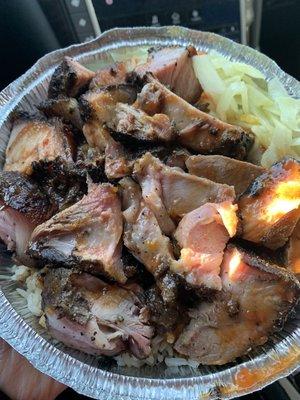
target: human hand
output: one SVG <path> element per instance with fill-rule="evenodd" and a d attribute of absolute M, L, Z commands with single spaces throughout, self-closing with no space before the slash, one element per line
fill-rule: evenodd
<path fill-rule="evenodd" d="M 0 388 L 11 400 L 54 400 L 60 393 L 66 389 L 66 386 L 43 374 L 34 368 L 28 361 L 9 346 L 4 340 L 0 339 Z"/>

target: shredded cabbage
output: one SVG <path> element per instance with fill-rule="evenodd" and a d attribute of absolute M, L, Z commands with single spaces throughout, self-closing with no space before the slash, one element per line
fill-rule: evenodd
<path fill-rule="evenodd" d="M 195 73 L 204 91 L 201 97 L 200 102 L 209 103 L 210 113 L 224 121 L 251 130 L 255 136 L 255 144 L 252 154 L 261 165 L 267 167 L 287 155 L 300 159 L 300 99 L 292 98 L 278 79 L 273 77 L 268 83 L 265 76 L 258 70 L 252 66 L 242 63 L 230 61 L 213 51 L 208 54 L 197 55 L 193 57 L 193 64 Z M 261 154 L 257 159 L 257 152 Z"/>

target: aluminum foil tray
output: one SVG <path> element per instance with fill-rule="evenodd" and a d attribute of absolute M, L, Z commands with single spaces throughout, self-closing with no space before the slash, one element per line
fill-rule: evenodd
<path fill-rule="evenodd" d="M 5 252 L 4 248 L 0 248 L 0 336 L 31 362 L 37 369 L 83 394 L 101 400 L 172 400 L 229 399 L 257 390 L 274 381 L 289 374 L 300 365 L 300 308 L 296 309 L 296 317 L 286 324 L 284 330 L 274 335 L 266 345 L 259 348 L 233 363 L 220 367 L 210 367 L 204 366 L 194 370 L 189 367 L 169 368 L 162 365 L 153 367 L 131 368 L 117 367 L 106 359 L 94 357 L 72 350 L 52 339 L 42 327 L 38 325 L 36 318 L 30 315 L 23 300 L 15 291 L 18 284 L 7 279 L 10 274 L 11 259 Z M 130 46 L 177 45 L 185 46 L 192 44 L 199 50 L 215 49 L 225 56 L 233 60 L 245 62 L 258 68 L 269 79 L 276 75 L 293 97 L 300 97 L 300 83 L 282 71 L 274 62 L 264 55 L 252 49 L 212 33 L 195 31 L 180 27 L 142 28 L 124 28 L 110 30 L 90 42 L 55 51 L 43 57 L 29 70 L 0 93 L 0 162 L 3 166 L 4 154 L 10 133 L 9 118 L 11 112 L 17 108 L 33 111 L 36 104 L 46 97 L 48 82 L 55 68 L 65 55 L 69 55 L 87 66 L 111 63 L 110 51 Z"/>

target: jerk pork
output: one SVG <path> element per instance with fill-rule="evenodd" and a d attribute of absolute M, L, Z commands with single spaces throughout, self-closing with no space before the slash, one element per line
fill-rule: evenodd
<path fill-rule="evenodd" d="M 65 57 L 61 63 L 55 70 L 50 81 L 48 91 L 48 98 L 57 98 L 58 96 L 77 97 L 81 93 L 86 90 L 91 80 L 95 75 L 95 73 L 86 68 L 82 65 L 73 59 L 69 57 Z"/>
<path fill-rule="evenodd" d="M 180 335 L 175 345 L 176 351 L 182 355 L 191 357 L 202 364 L 221 365 L 232 361 L 248 352 L 254 347 L 264 344 L 273 331 L 280 328 L 297 303 L 299 296 L 299 282 L 285 270 L 270 264 L 261 259 L 234 246 L 230 245 L 226 251 L 221 268 L 222 290 L 212 302 L 203 302 L 197 307 L 189 311 L 190 322 Z"/>
<path fill-rule="evenodd" d="M 0 175 L 0 237 L 6 245 L 8 250 L 15 251 L 18 261 L 29 264 L 33 263 L 25 253 L 31 233 L 37 225 L 43 222 L 52 216 L 54 210 L 52 205 L 46 195 L 42 192 L 34 181 L 16 171 L 2 171 Z"/>
<path fill-rule="evenodd" d="M 184 276 L 187 282 L 193 286 L 202 286 L 209 289 L 222 290 L 222 282 L 220 276 L 220 266 L 222 262 L 224 250 L 229 239 L 235 235 L 237 227 L 237 219 L 236 212 L 237 206 L 228 201 L 218 204 L 208 203 L 186 214 L 180 222 L 174 235 L 181 249 L 180 259 L 171 264 L 171 270 Z"/>
<path fill-rule="evenodd" d="M 75 98 L 70 98 L 62 96 L 54 99 L 47 99 L 42 102 L 38 105 L 38 109 L 44 113 L 48 117 L 58 117 L 62 118 L 64 122 L 73 124 L 76 128 L 81 129 L 83 124 L 80 113 L 78 102 Z"/>
<path fill-rule="evenodd" d="M 193 103 L 197 101 L 200 97 L 202 92 L 199 82 L 195 75 L 193 67 L 192 57 L 198 53 L 192 45 L 186 48 L 175 47 L 165 48 L 154 48 L 150 50 L 147 62 L 144 64 L 137 67 L 135 71 L 142 76 L 147 72 L 151 72 L 160 82 L 166 86 L 173 92 L 188 102 Z"/>
<path fill-rule="evenodd" d="M 32 116 L 26 113 L 19 113 L 14 116 L 13 125 L 6 152 L 6 158 L 4 170 L 11 171 L 18 171 L 29 175 L 32 171 L 32 163 L 45 159 L 52 160 L 59 156 L 65 161 L 69 162 L 73 161 L 74 145 L 71 131 L 68 126 L 63 124 L 58 118 L 54 118 L 48 121 L 36 116 Z"/>
<path fill-rule="evenodd" d="M 240 197 L 238 204 L 243 230 L 242 237 L 247 240 L 262 244 L 271 249 L 276 249 L 283 246 L 291 235 L 300 217 L 300 162 L 291 158 L 287 158 L 271 166 L 270 170 L 257 177 L 249 187 L 245 193 Z"/>
<path fill-rule="evenodd" d="M 182 146 L 197 152 L 205 154 L 209 154 L 213 153 L 227 155 L 234 158 L 241 159 L 245 158 L 253 143 L 253 138 L 251 134 L 244 131 L 242 128 L 225 123 L 210 115 L 194 107 L 180 97 L 170 91 L 150 74 L 146 74 L 145 79 L 147 83 L 139 94 L 137 99 L 136 106 L 146 111 L 149 109 L 149 100 L 153 112 L 166 114 L 178 132 L 178 141 Z"/>
<path fill-rule="evenodd" d="M 91 184 L 87 195 L 72 206 L 62 211 L 46 222 L 38 226 L 32 234 L 29 246 L 29 253 L 36 258 L 53 264 L 69 267 L 75 267 L 98 274 L 102 274 L 121 283 L 126 281 L 121 258 L 121 252 L 122 248 L 121 239 L 123 228 L 123 224 L 120 201 L 117 195 L 117 189 L 113 186 L 105 183 L 100 185 Z"/>
<path fill-rule="evenodd" d="M 252 182 L 257 177 L 265 172 L 264 168 L 250 163 L 234 159 L 220 155 L 196 155 L 194 156 L 190 156 L 185 162 L 189 173 L 220 183 L 229 185 L 234 187 L 236 195 L 238 196 L 244 192 Z"/>
<path fill-rule="evenodd" d="M 62 268 L 58 268 L 47 273 L 44 280 L 44 287 L 42 295 L 42 303 L 47 325 L 52 336 L 69 346 L 94 355 L 115 355 L 129 348 L 136 357 L 141 358 L 148 356 L 151 350 L 150 340 L 154 330 L 148 325 L 143 312 L 143 306 L 139 297 L 143 289 L 135 285 L 122 287 L 110 285 L 95 277 L 86 273 L 81 273 Z"/>
<path fill-rule="evenodd" d="M 138 181 L 141 186 L 144 202 L 151 209 L 155 215 L 163 232 L 169 234 L 173 232 L 175 228 L 173 220 L 177 221 L 189 212 L 209 202 L 215 203 L 219 203 L 227 200 L 232 201 L 235 197 L 235 193 L 233 187 L 223 184 L 216 183 L 204 178 L 197 177 L 193 175 L 185 173 L 176 167 L 169 167 L 147 152 L 143 157 L 136 162 L 134 168 L 134 176 Z"/>

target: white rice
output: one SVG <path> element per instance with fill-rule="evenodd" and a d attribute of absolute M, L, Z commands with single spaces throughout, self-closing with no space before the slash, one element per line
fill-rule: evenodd
<path fill-rule="evenodd" d="M 25 287 L 25 290 L 18 288 L 16 290 L 22 297 L 26 299 L 27 303 L 28 310 L 34 315 L 40 317 L 42 316 L 43 312 L 42 313 L 41 300 L 42 300 L 41 295 L 43 287 L 41 280 L 39 276 L 41 272 L 31 268 L 26 267 L 22 265 L 20 266 L 14 266 L 13 269 L 14 274 L 11 279 L 17 281 L 24 283 Z"/>
<path fill-rule="evenodd" d="M 125 352 L 115 357 L 114 358 L 119 366 L 126 366 L 139 368 L 144 365 L 153 366 L 160 363 L 164 363 L 171 368 L 182 366 L 188 366 L 192 368 L 197 368 L 200 364 L 194 360 L 178 357 L 173 349 L 172 340 L 173 339 L 158 335 L 153 338 L 151 343 L 152 351 L 149 357 L 142 360 L 137 358 L 129 352 Z M 11 280 L 18 281 L 24 284 L 24 289 L 16 289 L 21 296 L 26 299 L 28 310 L 35 316 L 40 317 L 39 322 L 41 326 L 46 327 L 45 320 L 41 306 L 41 295 L 43 286 L 40 277 L 40 271 L 33 268 L 29 268 L 22 265 L 20 266 L 14 266 L 13 269 L 14 274 L 12 275 Z"/>

